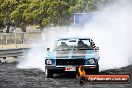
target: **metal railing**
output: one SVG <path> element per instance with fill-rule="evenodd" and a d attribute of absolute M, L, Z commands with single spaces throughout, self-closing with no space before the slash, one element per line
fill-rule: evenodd
<path fill-rule="evenodd" d="M 41 39 L 41 32 L 30 32 L 28 33 L 0 33 L 0 45 L 4 45 L 13 44 L 29 44 L 33 41 L 37 41 L 37 40 Z"/>

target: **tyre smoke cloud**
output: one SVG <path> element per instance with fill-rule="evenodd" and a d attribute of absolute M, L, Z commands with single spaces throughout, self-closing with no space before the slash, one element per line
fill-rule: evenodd
<path fill-rule="evenodd" d="M 29 52 L 25 54 L 26 57 L 20 61 L 20 62 L 18 65 L 19 68 L 42 68 L 40 69 L 44 70 L 45 63 L 44 61 L 44 57 L 46 54 L 46 49 L 47 47 L 51 47 L 54 42 L 54 40 L 58 38 L 58 37 L 71 36 L 76 36 L 89 37 L 93 39 L 97 47 L 98 46 L 100 48 L 99 52 L 101 57 L 99 63 L 100 67 L 100 71 L 104 70 L 113 69 L 124 67 L 128 65 L 132 64 L 132 54 L 131 56 L 132 49 L 131 44 L 132 46 L 132 36 L 131 38 L 132 30 L 132 10 L 131 12 L 132 6 L 132 1 L 130 0 L 118 0 L 116 1 L 103 9 L 100 10 L 95 13 L 98 13 L 94 15 L 90 21 L 82 27 L 73 26 L 63 27 L 53 27 L 45 28 L 45 29 L 42 36 L 42 40 L 40 40 L 40 43 L 41 49 L 34 48 L 30 50 L 29 51 Z M 33 46 L 35 45 L 33 44 L 32 44 Z"/>
<path fill-rule="evenodd" d="M 113 3 L 114 4 L 108 6 L 102 10 L 100 10 L 100 13 L 96 13 L 98 14 L 94 16 L 89 24 L 86 24 L 82 33 L 82 35 L 88 35 L 94 39 L 96 43 L 100 48 L 100 54 L 101 58 L 99 63 L 100 65 L 100 70 L 114 69 L 117 68 L 123 67 L 128 65 L 132 63 L 131 53 L 132 51 L 132 46 L 131 48 L 132 43 L 132 39 L 131 35 L 132 31 L 132 12 L 131 10 L 132 6 L 132 2 L 129 0 L 118 0 L 117 2 Z"/>

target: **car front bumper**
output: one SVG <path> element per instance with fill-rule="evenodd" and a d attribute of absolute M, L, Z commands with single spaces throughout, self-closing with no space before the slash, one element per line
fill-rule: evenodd
<path fill-rule="evenodd" d="M 46 64 L 45 68 L 51 70 L 62 72 L 67 72 L 69 71 L 65 71 L 65 67 L 71 66 L 76 67 L 76 72 L 78 70 L 79 66 L 68 65 L 64 66 L 65 65 L 60 66 L 59 64 L 59 66 L 47 65 Z M 85 70 L 91 69 L 95 69 L 97 65 L 82 65 L 82 66 L 84 69 Z"/>

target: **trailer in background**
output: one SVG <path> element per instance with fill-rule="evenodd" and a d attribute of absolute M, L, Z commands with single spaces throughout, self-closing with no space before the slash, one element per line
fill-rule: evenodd
<path fill-rule="evenodd" d="M 74 16 L 74 24 L 79 26 L 83 26 L 91 20 L 92 16 L 91 14 L 85 13 L 75 13 Z"/>
<path fill-rule="evenodd" d="M 97 12 L 92 12 L 90 13 L 74 13 L 74 25 L 81 26 L 86 26 L 84 25 L 90 23 L 90 22 L 95 15 L 99 13 Z"/>

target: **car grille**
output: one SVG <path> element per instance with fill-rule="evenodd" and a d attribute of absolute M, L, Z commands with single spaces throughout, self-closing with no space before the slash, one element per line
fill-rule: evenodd
<path fill-rule="evenodd" d="M 83 65 L 84 63 L 84 59 L 56 59 L 56 65 Z"/>

